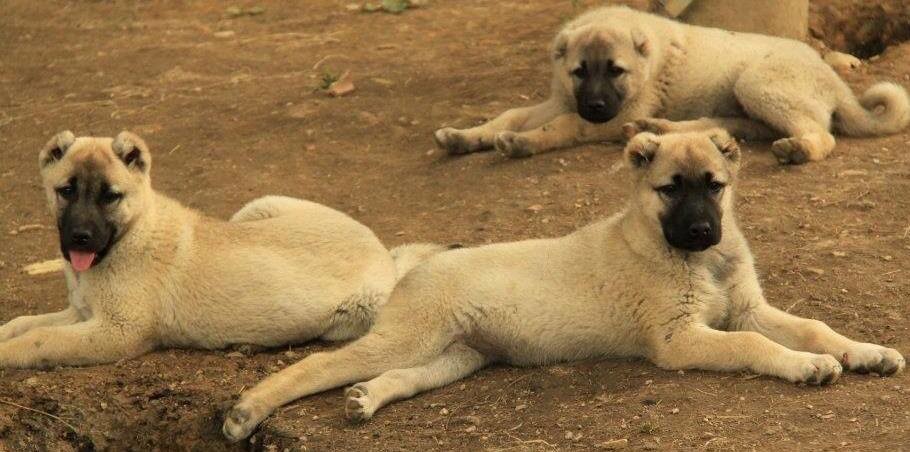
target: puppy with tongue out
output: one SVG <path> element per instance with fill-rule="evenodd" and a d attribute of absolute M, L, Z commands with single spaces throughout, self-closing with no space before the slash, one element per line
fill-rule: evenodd
<path fill-rule="evenodd" d="M 401 274 L 437 249 L 432 246 L 406 247 L 394 253 L 400 267 L 370 229 L 342 213 L 316 203 L 280 196 L 268 196 L 250 202 L 227 221 L 211 218 L 153 190 L 150 181 L 151 155 L 145 141 L 126 131 L 113 138 L 76 137 L 69 131 L 55 135 L 39 153 L 39 164 L 49 208 L 57 220 L 70 306 L 61 312 L 19 317 L 0 326 L 0 367 L 36 367 L 105 363 L 131 357 L 162 347 L 222 348 L 234 344 L 277 346 L 314 339 L 345 340 L 364 334 Z"/>

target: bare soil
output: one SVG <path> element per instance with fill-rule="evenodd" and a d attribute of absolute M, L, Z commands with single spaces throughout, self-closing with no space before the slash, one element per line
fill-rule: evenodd
<path fill-rule="evenodd" d="M 22 266 L 58 256 L 56 236 L 39 184 L 36 151 L 58 130 L 110 136 L 125 128 L 143 135 L 154 149 L 153 185 L 192 207 L 222 219 L 254 197 L 276 193 L 306 198 L 343 210 L 373 228 L 391 246 L 414 240 L 474 244 L 561 235 L 621 208 L 626 194 L 618 144 L 591 145 L 509 162 L 490 152 L 451 159 L 434 150 L 430 133 L 439 126 L 475 124 L 510 107 L 544 100 L 548 84 L 547 47 L 556 27 L 577 12 L 571 1 L 437 1 L 399 15 L 350 12 L 346 0 L 263 2 L 264 14 L 227 18 L 224 2 L 5 1 L 0 23 L 0 319 L 64 308 L 66 291 L 61 275 L 27 276 Z M 648 363 L 610 360 L 525 369 L 493 367 L 460 382 L 384 408 L 371 422 L 355 426 L 344 421 L 340 389 L 292 403 L 267 420 L 250 442 L 228 446 L 220 435 L 219 411 L 243 389 L 311 352 L 334 345 L 314 345 L 243 353 L 167 350 L 108 366 L 0 371 L 0 450 L 285 450 L 587 450 L 612 440 L 627 439 L 630 449 L 910 450 L 910 378 L 848 374 L 830 388 L 802 387 L 755 375 L 663 371 Z M 739 212 L 771 303 L 796 314 L 821 319 L 846 335 L 910 352 L 910 274 L 910 133 L 875 139 L 840 139 L 836 152 L 825 162 L 796 167 L 778 166 L 765 143 L 746 144 L 744 179 L 738 188 Z M 910 87 L 910 44 L 883 42 L 884 54 L 846 76 L 857 91 L 888 79 Z M 316 89 L 326 71 L 352 71 L 356 92 L 332 99 Z M 835 20 L 825 5 L 899 4 L 857 1 L 816 2 L 813 21 Z M 45 228 L 11 233 L 34 223 Z M 578 10 L 598 3 L 581 1 Z"/>

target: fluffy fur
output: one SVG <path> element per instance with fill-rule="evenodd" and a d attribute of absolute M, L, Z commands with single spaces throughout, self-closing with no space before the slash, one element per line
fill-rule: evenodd
<path fill-rule="evenodd" d="M 53 138 L 38 156 L 49 208 L 60 219 L 68 204 L 59 191 L 61 186 L 89 178 L 102 180 L 123 198 L 96 208 L 117 233 L 106 256 L 86 271 L 76 272 L 68 261 L 64 269 L 69 295 L 69 307 L 59 313 L 19 317 L 0 327 L 0 367 L 39 367 L 104 363 L 133 357 L 159 347 L 186 347 L 212 349 L 244 343 L 272 346 L 315 339 L 344 340 L 360 336 L 370 328 L 380 305 L 384 304 L 399 276 L 390 253 L 367 227 L 340 212 L 315 203 L 281 196 L 267 196 L 247 204 L 227 222 L 210 218 L 152 190 L 149 173 L 152 158 L 145 143 L 135 135 L 124 131 L 116 139 L 79 137 L 65 131 Z M 394 252 L 410 265 L 442 248 L 422 244 L 419 257 L 405 249 Z"/>
<path fill-rule="evenodd" d="M 819 321 L 800 318 L 774 308 L 763 297 L 749 248 L 733 217 L 733 189 L 740 157 L 738 146 L 724 131 L 657 136 L 643 133 L 631 141 L 624 152 L 632 169 L 631 200 L 622 212 L 563 237 L 498 244 L 445 252 L 434 256 L 414 269 L 398 284 L 370 333 L 338 350 L 316 353 L 273 375 L 243 394 L 227 416 L 222 430 L 231 441 L 244 438 L 275 409 L 297 398 L 355 382 L 346 394 L 346 415 L 353 420 L 367 419 L 387 403 L 456 381 L 493 362 L 524 366 L 601 357 L 645 357 L 664 369 L 746 370 L 795 382 L 824 384 L 836 381 L 843 368 L 891 375 L 904 369 L 904 358 L 897 351 L 873 344 L 856 342 L 838 334 Z M 698 253 L 669 247 L 662 224 L 668 204 L 664 194 L 654 189 L 672 182 L 679 174 L 709 175 L 725 189 L 713 192 L 711 202 L 722 210 L 722 232 L 716 245 Z"/>
<path fill-rule="evenodd" d="M 799 41 L 688 25 L 623 7 L 605 7 L 584 14 L 565 25 L 554 40 L 552 61 L 553 73 L 550 99 L 539 105 L 511 110 L 481 126 L 462 130 L 443 128 L 434 133 L 438 145 L 453 154 L 472 152 L 493 147 L 509 157 L 520 157 L 582 143 L 619 140 L 623 135 L 623 123 L 639 121 L 625 131 L 628 137 L 643 130 L 662 133 L 701 130 L 722 127 L 745 139 L 775 139 L 773 151 L 781 163 L 801 163 L 825 158 L 836 147 L 831 129 L 855 136 L 894 134 L 910 124 L 910 102 L 904 89 L 893 83 L 876 83 L 857 100 L 850 89 L 813 49 Z M 615 113 L 600 115 L 607 120 L 599 125 L 585 120 L 584 104 L 591 92 L 580 89 L 583 81 L 595 75 L 577 72 L 584 62 L 589 69 L 599 63 L 622 71 L 606 71 L 599 81 L 622 101 Z"/>

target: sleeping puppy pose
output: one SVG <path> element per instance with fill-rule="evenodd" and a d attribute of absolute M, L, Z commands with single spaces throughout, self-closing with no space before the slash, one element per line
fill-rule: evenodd
<path fill-rule="evenodd" d="M 337 350 L 314 353 L 241 394 L 239 402 L 227 413 L 222 432 L 232 441 L 247 437 L 263 419 L 283 404 L 311 394 L 356 382 L 346 393 L 345 413 L 352 420 L 368 419 L 385 404 L 454 382 L 494 362 L 525 366 L 602 357 L 644 357 L 664 369 L 701 369 L 728 372 L 745 370 L 797 382 L 822 385 L 836 381 L 844 369 L 890 375 L 905 369 L 904 357 L 894 349 L 847 339 L 819 321 L 796 317 L 771 306 L 763 296 L 748 246 L 733 216 L 733 191 L 741 153 L 735 141 L 723 130 L 657 136 L 647 132 L 633 138 L 624 151 L 633 178 L 628 205 L 620 213 L 560 238 L 505 243 L 443 252 L 433 256 L 403 277 L 380 313 L 376 325 L 367 335 Z"/>
<path fill-rule="evenodd" d="M 723 126 L 737 136 L 749 139 L 774 139 L 772 150 L 780 162 L 796 164 L 823 159 L 836 147 L 832 129 L 850 136 L 872 136 L 896 133 L 910 124 L 910 102 L 904 89 L 895 83 L 879 83 L 869 88 L 859 99 L 815 50 L 800 41 L 693 26 L 622 7 L 605 7 L 588 12 L 565 25 L 555 38 L 552 53 L 552 77 L 550 98 L 539 105 L 513 109 L 482 125 L 467 129 L 442 128 L 434 133 L 437 144 L 453 155 L 493 148 L 510 157 L 524 157 L 554 149 L 599 141 L 616 141 L 640 131 L 660 132 L 704 130 Z M 631 129 L 623 131 L 623 124 L 637 120 Z"/>
<path fill-rule="evenodd" d="M 0 367 L 24 368 L 109 363 L 164 347 L 219 348 L 234 344 L 278 345 L 315 339 L 344 340 L 363 335 L 372 324 L 377 310 L 385 302 L 400 274 L 440 248 L 430 245 L 411 245 L 394 250 L 395 260 L 370 229 L 342 213 L 316 203 L 280 196 L 263 197 L 246 205 L 227 222 L 209 218 L 151 189 L 151 155 L 145 141 L 126 131 L 113 138 L 76 137 L 69 131 L 55 135 L 40 153 L 39 162 L 49 208 L 56 218 L 70 305 L 58 313 L 17 317 L 0 327 Z"/>

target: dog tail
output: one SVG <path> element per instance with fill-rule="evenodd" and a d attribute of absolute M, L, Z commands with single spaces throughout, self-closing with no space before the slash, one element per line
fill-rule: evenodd
<path fill-rule="evenodd" d="M 886 82 L 874 84 L 857 99 L 845 85 L 847 93 L 843 96 L 835 111 L 835 128 L 845 134 L 852 136 L 872 136 L 892 134 L 900 131 L 910 124 L 910 99 L 905 89 L 898 84 Z"/>
<path fill-rule="evenodd" d="M 393 248 L 390 252 L 396 267 L 398 281 L 402 278 L 411 270 L 434 255 L 445 251 L 463 247 L 459 244 L 455 244 L 446 246 L 442 245 L 426 243 L 414 243 L 403 245 Z"/>

